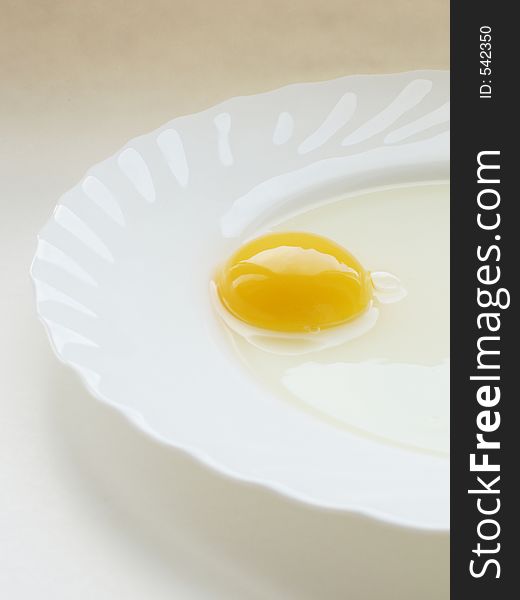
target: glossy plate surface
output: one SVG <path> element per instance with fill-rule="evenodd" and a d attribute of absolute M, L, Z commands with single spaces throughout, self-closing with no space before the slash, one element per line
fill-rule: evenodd
<path fill-rule="evenodd" d="M 326 198 L 377 186 L 445 179 L 449 177 L 449 78 L 447 72 L 429 71 L 376 76 L 353 76 L 325 82 L 293 85 L 256 96 L 234 98 L 201 113 L 177 118 L 155 131 L 130 141 L 116 155 L 94 166 L 76 186 L 62 196 L 50 220 L 41 231 L 31 273 L 35 285 L 37 308 L 58 357 L 78 372 L 90 391 L 99 399 L 113 405 L 137 425 L 158 440 L 184 450 L 220 472 L 245 481 L 264 485 L 296 499 L 326 508 L 357 511 L 398 524 L 433 529 L 447 529 L 449 521 L 449 459 L 399 448 L 332 427 L 263 390 L 240 366 L 211 307 L 209 283 L 216 265 L 269 221 Z"/>

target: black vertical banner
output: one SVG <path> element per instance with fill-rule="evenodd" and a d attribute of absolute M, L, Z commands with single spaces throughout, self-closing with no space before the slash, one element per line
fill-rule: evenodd
<path fill-rule="evenodd" d="M 520 431 L 517 406 L 520 401 L 514 378 L 520 377 L 519 329 L 516 317 L 520 254 L 520 221 L 517 217 L 520 200 L 517 178 L 520 174 L 518 75 L 516 41 L 520 37 L 514 15 L 515 3 L 474 0 L 452 0 L 451 11 L 451 293 L 452 370 L 451 375 L 451 597 L 456 600 L 502 600 L 520 596 L 516 590 L 520 576 L 520 549 L 517 538 L 520 503 L 515 493 L 518 474 L 516 463 L 520 455 Z"/>

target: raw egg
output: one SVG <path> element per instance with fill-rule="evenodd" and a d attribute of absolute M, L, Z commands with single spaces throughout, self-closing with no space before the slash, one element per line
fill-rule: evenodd
<path fill-rule="evenodd" d="M 321 418 L 329 425 L 347 430 L 349 434 L 403 447 L 444 454 L 449 451 L 449 207 L 449 187 L 445 182 L 391 187 L 350 194 L 306 208 L 270 223 L 271 233 L 258 239 L 260 249 L 267 240 L 276 242 L 273 247 L 294 246 L 294 239 L 285 242 L 286 232 L 312 231 L 312 248 L 335 259 L 357 273 L 344 289 L 342 276 L 337 278 L 338 288 L 319 287 L 321 297 L 336 317 L 324 319 L 319 306 L 320 319 L 305 319 L 307 325 L 323 327 L 320 331 L 277 331 L 260 327 L 265 321 L 255 319 L 256 326 L 251 325 L 251 315 L 244 313 L 242 307 L 256 305 L 253 296 L 244 304 L 231 304 L 236 300 L 221 283 L 232 285 L 233 266 L 257 256 L 258 252 L 242 253 L 257 241 L 247 242 L 232 255 L 225 255 L 210 285 L 210 299 L 222 331 L 231 348 L 230 359 L 245 367 L 244 373 L 259 383 L 276 398 L 306 412 L 310 418 Z M 316 295 L 310 295 L 311 286 L 301 288 L 306 314 L 315 315 L 312 306 Z M 337 264 L 326 258 L 322 263 L 324 275 L 330 269 L 324 264 Z M 277 269 L 270 267 L 264 275 L 282 270 L 276 259 Z M 309 268 L 312 263 L 303 260 L 309 253 L 302 252 L 301 261 Z M 351 318 L 335 326 L 330 325 L 345 318 L 350 313 Z M 324 239 L 328 242 L 325 247 L 314 243 Z M 351 297 L 347 295 L 347 289 L 358 291 Z M 368 298 L 366 309 L 356 314 L 357 309 L 364 306 Z M 340 275 L 349 270 L 338 266 Z M 366 287 L 354 285 L 364 281 Z"/>
<path fill-rule="evenodd" d="M 318 332 L 343 325 L 366 312 L 371 304 L 374 288 L 370 274 L 352 254 L 340 245 L 323 236 L 306 232 L 276 232 L 263 235 L 244 244 L 230 257 L 218 273 L 215 282 L 220 301 L 233 317 L 253 327 L 276 332 L 297 333 Z"/>

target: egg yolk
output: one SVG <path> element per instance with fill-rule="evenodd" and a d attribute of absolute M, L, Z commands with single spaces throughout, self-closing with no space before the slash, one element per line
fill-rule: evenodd
<path fill-rule="evenodd" d="M 216 278 L 216 285 L 221 302 L 233 316 L 250 325 L 279 332 L 309 332 L 338 326 L 354 318 L 366 310 L 372 296 L 372 285 L 370 275 L 352 254 L 336 243 L 320 235 L 302 232 L 268 233 L 246 243 L 233 254 L 219 272 Z"/>

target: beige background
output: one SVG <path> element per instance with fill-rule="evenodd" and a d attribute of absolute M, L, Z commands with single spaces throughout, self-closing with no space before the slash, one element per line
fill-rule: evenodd
<path fill-rule="evenodd" d="M 1 270 L 0 327 L 0 596 L 9 599 L 145 599 L 265 599 L 436 600 L 448 597 L 448 536 L 427 535 L 299 506 L 265 492 L 222 479 L 178 453 L 159 447 L 134 430 L 120 417 L 88 396 L 74 375 L 56 361 L 35 316 L 28 274 L 36 233 L 50 213 L 59 195 L 75 183 L 90 164 L 106 158 L 126 141 L 179 114 L 194 112 L 232 95 L 254 93 L 297 81 L 326 79 L 345 74 L 387 72 L 420 68 L 448 68 L 448 0 L 31 0 L 0 0 L 0 266 Z"/>

